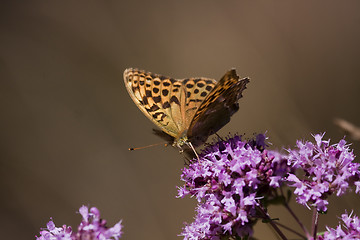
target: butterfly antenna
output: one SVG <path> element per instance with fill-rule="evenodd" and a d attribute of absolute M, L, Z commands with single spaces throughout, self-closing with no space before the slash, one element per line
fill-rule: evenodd
<path fill-rule="evenodd" d="M 169 145 L 168 144 L 166 141 L 165 143 L 163 142 L 159 143 L 158 143 L 145 146 L 141 147 L 131 148 L 127 149 L 130 151 L 133 151 L 147 148 L 156 146 L 160 145 L 164 145 L 165 147 Z"/>
<path fill-rule="evenodd" d="M 198 155 L 196 151 L 191 142 L 187 142 L 187 145 L 192 149 L 196 156 L 199 162 L 199 160 L 200 160 Z"/>

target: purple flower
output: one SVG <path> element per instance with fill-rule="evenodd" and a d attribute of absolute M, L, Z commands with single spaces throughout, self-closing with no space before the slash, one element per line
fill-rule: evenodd
<path fill-rule="evenodd" d="M 185 183 L 183 187 L 179 188 L 178 198 L 187 195 L 195 196 L 198 202 L 196 210 L 196 216 L 194 222 L 185 226 L 181 235 L 186 239 L 218 239 L 236 237 L 251 236 L 253 232 L 252 228 L 258 216 L 256 207 L 257 208 L 259 204 L 259 199 L 265 200 L 269 200 L 274 192 L 274 189 L 279 187 L 282 183 L 286 174 L 293 172 L 291 167 L 287 166 L 287 159 L 282 155 L 278 153 L 265 150 L 265 135 L 261 134 L 256 137 L 256 140 L 242 141 L 240 137 L 236 136 L 225 141 L 221 141 L 207 148 L 200 156 L 200 160 L 195 160 L 191 162 L 188 168 L 184 168 L 181 178 Z"/>
<path fill-rule="evenodd" d="M 319 236 L 318 240 L 327 240 L 340 239 L 344 239 L 351 240 L 360 239 L 360 221 L 358 217 L 356 215 L 352 216 L 351 217 L 352 213 L 349 215 L 346 213 L 341 216 L 342 223 L 339 224 L 336 229 L 327 227 L 327 231 L 325 231 L 323 235 Z"/>
<path fill-rule="evenodd" d="M 121 220 L 111 228 L 106 227 L 106 220 L 101 219 L 99 210 L 93 206 L 90 210 L 85 205 L 79 208 L 79 212 L 82 216 L 83 219 L 78 228 L 78 232 L 72 232 L 71 227 L 64 225 L 61 227 L 55 227 L 53 220 L 49 221 L 46 228 L 40 232 L 40 237 L 36 237 L 36 239 L 41 240 L 80 240 L 85 239 L 90 240 L 94 239 L 105 240 L 111 239 L 118 240 L 121 236 L 122 233 L 121 228 L 122 230 Z"/>
<path fill-rule="evenodd" d="M 314 136 L 315 143 L 304 141 L 297 141 L 297 149 L 289 150 L 288 164 L 300 170 L 296 175 L 292 174 L 288 175 L 287 180 L 292 183 L 288 184 L 296 189 L 294 192 L 297 196 L 297 202 L 308 207 L 315 206 L 318 211 L 326 211 L 328 203 L 327 199 L 329 195 L 334 193 L 338 196 L 343 195 L 351 186 L 356 186 L 356 192 L 360 192 L 360 174 L 359 170 L 360 164 L 352 161 L 356 158 L 350 149 L 343 138 L 338 144 L 330 145 L 330 140 L 323 140 L 324 134 L 318 134 Z"/>

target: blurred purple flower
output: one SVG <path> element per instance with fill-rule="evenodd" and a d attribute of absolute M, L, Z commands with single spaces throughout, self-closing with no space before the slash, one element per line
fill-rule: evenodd
<path fill-rule="evenodd" d="M 61 227 L 56 227 L 52 220 L 47 223 L 47 229 L 42 230 L 40 233 L 40 237 L 36 237 L 37 240 L 84 240 L 82 239 L 90 240 L 94 239 L 105 240 L 111 239 L 118 240 L 121 236 L 122 233 L 121 228 L 122 230 L 121 220 L 111 228 L 106 227 L 106 220 L 101 219 L 99 210 L 93 206 L 90 210 L 85 205 L 79 208 L 79 212 L 82 216 L 83 219 L 78 228 L 78 232 L 72 232 L 71 227 L 64 225 Z"/>
<path fill-rule="evenodd" d="M 360 192 L 360 174 L 359 170 L 360 164 L 353 162 L 355 156 L 343 139 L 338 143 L 333 145 L 329 145 L 330 140 L 323 140 L 324 134 L 318 134 L 314 136 L 316 143 L 297 141 L 297 149 L 289 150 L 288 164 L 302 171 L 302 175 L 298 171 L 296 175 L 290 173 L 287 179 L 291 183 L 290 186 L 295 188 L 294 192 L 297 196 L 297 202 L 308 207 L 315 206 L 318 211 L 326 211 L 328 203 L 327 197 L 335 192 L 337 196 L 343 195 L 347 191 L 349 187 L 356 186 L 356 192 Z"/>
<path fill-rule="evenodd" d="M 236 136 L 225 141 L 221 141 L 207 148 L 200 156 L 199 161 L 195 160 L 186 168 L 184 168 L 181 178 L 185 182 L 184 186 L 179 188 L 178 197 L 183 197 L 187 195 L 195 196 L 198 202 L 197 213 L 194 222 L 185 226 L 181 235 L 186 239 L 219 239 L 237 236 L 251 236 L 253 232 L 252 228 L 255 222 L 258 217 L 256 208 L 259 204 L 258 199 L 271 196 L 271 191 L 280 186 L 286 174 L 293 172 L 291 168 L 287 166 L 287 159 L 282 155 L 278 153 L 265 150 L 265 134 L 259 134 L 256 138 L 256 140 L 242 141 L 240 137 Z"/>
<path fill-rule="evenodd" d="M 345 239 L 350 240 L 360 239 L 360 221 L 358 217 L 356 215 L 352 216 L 346 213 L 341 216 L 342 223 L 339 224 L 336 229 L 327 227 L 327 231 L 317 239 L 321 240 Z"/>

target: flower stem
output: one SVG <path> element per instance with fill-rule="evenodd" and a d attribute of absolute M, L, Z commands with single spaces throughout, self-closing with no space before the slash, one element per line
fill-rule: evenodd
<path fill-rule="evenodd" d="M 308 240 L 308 238 L 300 233 L 289 227 L 283 224 L 282 224 L 279 222 L 274 221 L 275 224 L 293 233 L 306 240 L 307 238 Z"/>
<path fill-rule="evenodd" d="M 286 202 L 284 205 L 285 207 L 293 217 L 299 225 L 304 232 L 307 238 L 310 239 L 310 235 L 311 236 L 307 229 L 306 228 L 298 218 Z"/>
<path fill-rule="evenodd" d="M 264 219 L 268 220 L 268 221 L 275 231 L 277 232 L 281 239 L 286 240 L 287 240 L 286 236 L 283 233 L 274 222 L 270 217 L 266 211 L 264 209 L 261 204 L 257 207 L 262 214 L 264 218 Z"/>
<path fill-rule="evenodd" d="M 314 240 L 318 239 L 317 238 L 317 232 L 319 217 L 318 211 L 317 210 L 315 206 L 313 210 L 312 226 L 312 235 Z"/>
<path fill-rule="evenodd" d="M 289 212 L 301 228 L 305 234 L 308 240 L 309 238 L 310 240 L 311 236 L 309 232 L 300 220 L 292 210 L 286 201 L 283 202 L 284 206 Z M 280 188 L 281 194 L 284 196 L 282 189 L 283 188 Z"/>

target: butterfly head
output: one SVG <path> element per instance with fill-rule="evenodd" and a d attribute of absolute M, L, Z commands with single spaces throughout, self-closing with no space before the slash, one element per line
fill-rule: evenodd
<path fill-rule="evenodd" d="M 192 150 L 193 154 L 191 154 L 188 150 L 187 152 L 185 148 L 185 151 L 191 158 L 196 157 L 199 161 L 199 156 L 193 145 L 189 140 L 186 134 L 184 134 L 179 138 L 175 139 L 173 146 L 176 146 L 180 151 L 180 153 L 182 153 L 184 152 L 183 145 L 185 145 L 190 149 Z"/>
<path fill-rule="evenodd" d="M 173 145 L 175 148 L 175 146 L 179 148 L 180 149 L 182 149 L 183 145 L 185 145 L 189 142 L 188 138 L 186 134 L 186 131 L 185 133 L 174 139 Z"/>

